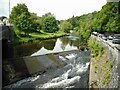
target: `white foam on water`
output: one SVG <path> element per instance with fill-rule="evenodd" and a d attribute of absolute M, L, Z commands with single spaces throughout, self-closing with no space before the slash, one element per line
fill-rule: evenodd
<path fill-rule="evenodd" d="M 80 63 L 82 64 L 78 63 L 72 63 L 78 61 L 75 59 L 77 55 L 78 54 L 73 54 L 75 53 L 64 56 L 66 57 L 62 56 L 58 57 L 62 59 L 63 60 L 67 60 L 65 58 L 69 59 L 70 60 L 69 63 L 70 64 L 68 64 L 63 68 L 64 72 L 63 74 L 58 76 L 58 77 L 52 79 L 46 83 L 38 86 L 35 87 L 37 88 L 73 88 L 75 84 L 80 82 L 80 80 L 81 76 L 80 76 L 82 73 L 87 71 L 89 64 L 89 62 L 85 63 L 86 64 Z M 79 58 L 78 60 L 80 61 Z"/>
<path fill-rule="evenodd" d="M 59 56 L 59 58 L 60 60 L 65 61 L 66 60 L 63 56 Z"/>
<path fill-rule="evenodd" d="M 67 62 L 67 63 L 64 67 L 53 72 L 47 71 L 49 72 L 48 74 L 50 75 L 45 74 L 46 75 L 41 75 L 45 77 L 48 76 L 52 75 L 50 76 L 54 76 L 49 79 L 45 79 L 47 80 L 43 83 L 39 84 L 40 83 L 36 84 L 36 87 L 35 85 L 36 89 L 45 88 L 74 88 L 77 83 L 79 86 L 80 82 L 81 78 L 82 80 L 81 76 L 84 72 L 85 74 L 88 69 L 88 67 L 90 63 L 88 62 L 82 63 L 85 61 L 82 61 L 87 59 L 85 58 L 89 58 L 84 56 L 86 55 L 82 54 L 80 55 L 82 56 L 77 56 L 77 54 L 76 53 L 72 53 L 64 56 L 60 55 L 62 56 L 59 56 L 59 59 L 63 60 L 63 62 Z M 43 79 L 42 78 L 39 74 L 38 76 L 32 77 L 19 81 L 11 86 L 15 88 L 20 86 L 22 85 L 26 85 L 27 83 L 27 85 L 32 82 L 33 83 L 37 80 L 41 79 L 39 78 Z M 47 81 L 48 80 L 50 81 Z"/>
<path fill-rule="evenodd" d="M 59 82 L 55 83 L 50 83 L 52 82 L 44 84 L 42 87 L 38 87 L 41 88 L 64 88 L 70 85 L 73 85 L 74 83 L 79 81 L 80 80 L 80 76 L 76 76 L 70 79 L 65 79 Z"/>
<path fill-rule="evenodd" d="M 6 88 L 14 88 L 18 87 L 27 83 L 36 81 L 40 76 L 39 74 L 38 76 L 32 77 L 27 78 L 19 81 L 11 85 L 6 86 Z"/>
<path fill-rule="evenodd" d="M 71 60 L 72 58 L 72 60 L 76 58 L 75 57 L 78 55 L 73 53 L 68 55 L 65 57 Z"/>
<path fill-rule="evenodd" d="M 31 81 L 35 81 L 41 76 L 39 75 L 37 76 L 32 78 Z"/>
<path fill-rule="evenodd" d="M 69 78 L 68 77 L 68 76 L 71 70 L 70 68 L 69 70 L 60 76 L 52 79 L 50 82 L 52 83 L 56 83 Z"/>

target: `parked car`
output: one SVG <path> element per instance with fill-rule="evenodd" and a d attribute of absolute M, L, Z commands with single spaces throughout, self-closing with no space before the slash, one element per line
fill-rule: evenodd
<path fill-rule="evenodd" d="M 115 44 L 120 44 L 120 36 L 115 36 L 113 39 L 112 43 Z"/>
<path fill-rule="evenodd" d="M 99 34 L 96 32 L 92 32 L 92 36 L 93 35 L 97 36 Z"/>
<path fill-rule="evenodd" d="M 109 40 L 113 40 L 114 38 L 115 37 L 111 35 L 109 36 L 108 37 Z"/>
<path fill-rule="evenodd" d="M 107 41 L 107 37 L 103 35 L 101 38 L 106 41 Z"/>
<path fill-rule="evenodd" d="M 103 34 L 99 34 L 98 37 L 101 38 L 102 38 Z"/>

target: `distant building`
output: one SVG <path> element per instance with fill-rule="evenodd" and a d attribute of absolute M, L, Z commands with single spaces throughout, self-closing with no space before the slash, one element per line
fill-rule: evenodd
<path fill-rule="evenodd" d="M 13 25 L 9 23 L 9 19 L 8 18 L 4 18 L 2 22 L 0 19 L 0 40 L 5 39 L 7 39 L 9 41 L 13 41 L 14 39 L 14 34 Z"/>
<path fill-rule="evenodd" d="M 4 18 L 3 21 L 3 22 L 6 26 L 10 26 L 12 24 L 9 23 L 9 19 L 8 18 Z"/>
<path fill-rule="evenodd" d="M 1 26 L 5 24 L 0 20 L 0 24 Z"/>

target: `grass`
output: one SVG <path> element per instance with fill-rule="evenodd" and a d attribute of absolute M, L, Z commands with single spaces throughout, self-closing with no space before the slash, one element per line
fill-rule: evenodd
<path fill-rule="evenodd" d="M 19 30 L 15 29 L 16 37 L 15 35 L 14 43 L 28 42 L 31 42 L 37 40 L 42 40 L 46 39 L 55 38 L 62 36 L 67 35 L 66 33 L 59 31 L 55 33 L 48 33 L 41 30 L 42 31 L 30 33 L 29 33 L 26 37 L 24 32 L 19 32 Z"/>

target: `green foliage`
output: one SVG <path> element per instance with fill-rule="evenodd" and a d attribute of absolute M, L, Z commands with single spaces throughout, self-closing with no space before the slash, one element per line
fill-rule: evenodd
<path fill-rule="evenodd" d="M 22 31 L 25 32 L 26 35 L 30 30 L 31 28 L 31 21 L 30 20 L 25 13 L 23 13 L 17 18 L 17 22 L 15 23 L 17 28 Z"/>
<path fill-rule="evenodd" d="M 58 31 L 59 28 L 58 27 L 57 22 L 55 18 L 51 13 L 49 13 L 45 14 L 42 18 L 42 29 L 46 32 L 50 32 L 50 33 Z"/>
<path fill-rule="evenodd" d="M 105 48 L 94 38 L 92 38 L 90 37 L 88 41 L 88 45 L 91 50 L 91 54 L 95 57 L 95 56 L 102 55 L 104 52 Z"/>
<path fill-rule="evenodd" d="M 104 85 L 107 85 L 108 86 L 110 82 L 110 73 L 111 72 L 107 71 L 104 76 L 104 80 L 102 81 Z"/>
<path fill-rule="evenodd" d="M 58 23 L 59 23 L 51 13 L 48 13 L 42 16 L 43 17 L 38 17 L 37 14 L 33 13 L 30 13 L 28 10 L 27 6 L 24 4 L 17 4 L 17 6 L 15 6 L 12 10 L 10 17 L 10 21 L 14 24 L 14 28 L 16 28 L 15 32 L 17 32 L 16 34 L 20 36 L 20 37 L 24 36 L 29 36 L 29 34 L 34 32 L 37 33 L 41 33 L 42 28 L 45 32 L 51 33 L 56 32 L 57 32 L 59 28 L 58 27 Z M 21 35 L 22 33 L 22 36 Z"/>
<path fill-rule="evenodd" d="M 69 33 L 72 28 L 72 24 L 69 22 L 65 20 L 61 22 L 60 26 L 60 30 L 64 32 Z"/>
<path fill-rule="evenodd" d="M 30 14 L 28 11 L 28 9 L 26 5 L 24 4 L 17 4 L 17 6 L 14 6 L 11 12 L 10 19 L 11 22 L 16 25 L 17 20 L 19 17 L 19 15 L 20 17 L 22 13 L 25 13 L 29 18 Z"/>
<path fill-rule="evenodd" d="M 97 18 L 98 22 L 94 22 L 100 24 L 101 25 L 101 29 L 98 30 L 98 31 L 103 33 L 107 31 L 107 32 L 120 33 L 119 27 L 120 29 L 120 22 L 119 24 L 120 20 L 120 15 L 118 15 L 118 3 L 116 2 L 110 2 L 108 3 L 104 6 L 103 7 L 101 11 L 97 14 L 98 16 L 98 20 Z"/>
<path fill-rule="evenodd" d="M 22 34 L 20 33 L 27 35 L 27 36 L 31 33 L 35 32 L 36 33 L 41 33 L 42 30 L 49 33 L 57 32 L 59 29 L 64 32 L 69 33 L 71 29 L 72 30 L 75 32 L 78 32 L 83 40 L 86 41 L 87 41 L 91 34 L 91 32 L 95 31 L 103 33 L 106 32 L 120 33 L 120 14 L 118 12 L 118 2 L 108 2 L 107 4 L 102 7 L 101 11 L 85 14 L 81 16 L 78 16 L 67 19 L 69 20 L 60 21 L 56 20 L 54 15 L 50 14 L 52 13 L 47 13 L 41 17 L 37 16 L 37 14 L 29 12 L 27 6 L 24 4 L 19 4 L 13 8 L 10 17 L 10 23 L 11 21 L 14 25 L 14 28 L 18 29 L 15 31 L 19 33 L 16 34 Z M 98 52 L 98 49 L 96 49 L 95 52 Z M 97 48 L 97 45 L 96 46 Z"/>
<path fill-rule="evenodd" d="M 120 14 L 118 14 L 118 6 L 119 8 L 118 2 L 108 2 L 107 4 L 103 6 L 101 10 L 97 12 L 96 11 L 92 13 L 85 14 L 81 16 L 78 16 L 74 17 L 74 16 L 71 18 L 67 20 L 73 25 L 73 29 L 74 31 L 79 33 L 82 37 L 83 38 L 85 39 L 83 40 L 87 40 L 90 36 L 91 32 L 96 31 L 102 33 L 108 32 L 113 33 L 120 33 Z"/>
<path fill-rule="evenodd" d="M 26 36 L 27 34 L 28 36 L 28 33 L 35 29 L 34 27 L 35 25 L 30 18 L 30 14 L 26 5 L 24 4 L 17 4 L 17 6 L 15 6 L 12 10 L 10 17 L 10 21 L 14 24 L 14 28 L 15 26 L 19 31 L 20 32 L 24 32 Z"/>
<path fill-rule="evenodd" d="M 39 17 L 38 19 L 33 22 L 35 22 L 37 26 L 37 30 L 39 31 L 42 30 L 42 19 Z"/>
<path fill-rule="evenodd" d="M 38 17 L 36 13 L 30 13 L 30 18 L 32 21 L 33 27 L 32 32 L 36 32 L 41 30 L 42 28 L 42 22 L 41 17 Z"/>
<path fill-rule="evenodd" d="M 110 82 L 110 71 L 113 66 L 113 64 L 110 60 L 106 59 L 105 62 L 106 60 L 105 66 L 106 64 L 106 73 L 105 71 L 103 77 L 104 75 L 104 78 L 102 82 L 103 84 L 109 86 Z"/>
<path fill-rule="evenodd" d="M 76 28 L 74 27 L 79 27 L 80 21 L 80 16 L 76 16 L 75 18 L 74 16 L 66 21 L 70 22 L 72 25 L 72 29 Z"/>
<path fill-rule="evenodd" d="M 91 55 L 95 56 L 93 57 L 94 59 L 93 63 L 94 62 L 93 66 L 94 64 L 95 71 L 97 74 L 98 76 L 99 74 L 99 79 L 102 84 L 106 86 L 109 86 L 110 82 L 110 74 L 111 72 L 110 71 L 113 66 L 113 65 L 112 61 L 109 60 L 106 53 L 106 49 L 103 47 L 102 46 L 100 43 L 100 42 L 97 41 L 96 38 L 94 38 L 90 37 L 88 41 L 88 45 L 91 51 Z"/>

